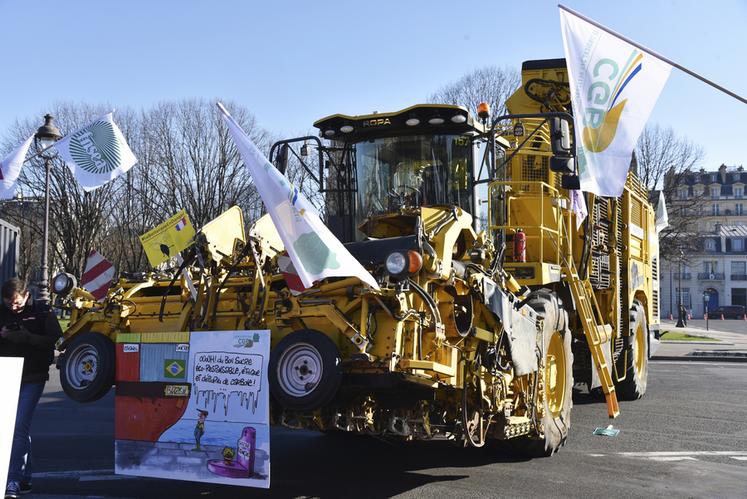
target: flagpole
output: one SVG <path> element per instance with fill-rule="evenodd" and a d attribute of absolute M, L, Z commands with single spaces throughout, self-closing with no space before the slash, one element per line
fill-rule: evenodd
<path fill-rule="evenodd" d="M 31 156 L 27 157 L 23 162 L 23 164 L 24 164 L 37 157 L 40 156 L 48 150 L 53 148 L 55 146 L 53 145 L 52 145 L 48 147 L 40 151 L 39 151 Z"/>
<path fill-rule="evenodd" d="M 559 8 L 579 18 L 612 35 L 634 46 L 656 58 L 661 60 L 678 69 L 688 74 L 721 91 L 747 105 L 747 99 L 729 90 L 683 66 L 644 46 L 606 27 L 572 9 L 558 3 Z"/>

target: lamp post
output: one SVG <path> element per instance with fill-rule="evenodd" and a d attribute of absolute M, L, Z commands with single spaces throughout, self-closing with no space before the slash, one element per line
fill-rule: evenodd
<path fill-rule="evenodd" d="M 708 290 L 703 291 L 704 313 L 706 327 L 707 332 L 709 330 L 708 315 L 708 305 L 710 297 Z"/>
<path fill-rule="evenodd" d="M 41 279 L 39 283 L 40 294 L 39 295 L 39 300 L 45 303 L 49 303 L 49 270 L 48 259 L 49 225 L 50 185 L 50 175 L 53 157 L 49 152 L 45 152 L 58 140 L 62 137 L 61 133 L 54 123 L 54 117 L 47 113 L 44 117 L 45 121 L 44 125 L 39 127 L 35 135 L 35 142 L 37 150 L 44 161 L 45 167 L 45 207 L 42 250 Z"/>
<path fill-rule="evenodd" d="M 680 250 L 679 268 L 678 283 L 678 319 L 677 323 L 674 327 L 685 327 L 684 320 L 683 308 L 682 299 L 682 262 L 684 255 L 683 251 Z"/>

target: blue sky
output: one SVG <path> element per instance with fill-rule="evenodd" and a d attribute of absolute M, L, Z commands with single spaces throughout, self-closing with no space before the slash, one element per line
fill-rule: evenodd
<path fill-rule="evenodd" d="M 194 97 L 230 99 L 253 111 L 261 126 L 280 136 L 305 134 L 316 119 L 335 113 L 356 114 L 390 111 L 425 101 L 428 94 L 474 69 L 491 64 L 519 68 L 523 60 L 563 57 L 557 2 L 527 0 L 523 2 L 391 1 L 207 1 L 35 2 L 0 0 L 0 137 L 5 136 L 15 120 L 43 115 L 50 104 L 61 101 L 108 103 L 115 107 L 148 107 L 160 101 Z M 688 0 L 610 2 L 567 0 L 564 4 L 740 94 L 747 97 L 747 0 L 702 1 Z M 674 69 L 649 121 L 668 127 L 704 146 L 707 167 L 747 164 L 747 106 Z"/>

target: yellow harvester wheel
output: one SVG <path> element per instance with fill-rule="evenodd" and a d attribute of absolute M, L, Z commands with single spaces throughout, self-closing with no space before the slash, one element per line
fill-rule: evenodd
<path fill-rule="evenodd" d="M 648 331 L 645 310 L 641 302 L 635 301 L 630 313 L 630 325 L 631 331 L 630 348 L 618 357 L 618 373 L 625 372 L 625 378 L 617 383 L 616 389 L 621 400 L 634 400 L 642 397 L 645 393 L 647 388 L 648 366 Z"/>
<path fill-rule="evenodd" d="M 541 290 L 530 299 L 529 303 L 543 320 L 543 361 L 540 367 L 541 385 L 537 398 L 540 426 L 533 434 L 516 442 L 514 448 L 523 454 L 534 457 L 551 456 L 565 443 L 569 433 L 572 404 L 573 370 L 573 356 L 571 348 L 571 334 L 567 327 L 567 315 L 556 295 L 546 290 Z"/>

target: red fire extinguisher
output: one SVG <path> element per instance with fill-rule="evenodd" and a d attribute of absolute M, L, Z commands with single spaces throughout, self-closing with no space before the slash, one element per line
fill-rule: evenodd
<path fill-rule="evenodd" d="M 514 237 L 514 249 L 513 253 L 515 262 L 526 262 L 526 235 L 522 229 L 518 229 Z"/>

